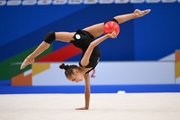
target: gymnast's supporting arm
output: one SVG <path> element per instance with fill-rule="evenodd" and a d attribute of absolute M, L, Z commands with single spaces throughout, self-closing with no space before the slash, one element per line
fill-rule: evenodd
<path fill-rule="evenodd" d="M 76 108 L 76 110 L 88 110 L 89 109 L 90 97 L 90 91 L 91 93 L 90 88 L 90 78 L 89 73 L 88 73 L 84 75 L 85 83 L 85 88 L 84 93 L 85 97 L 84 95 L 85 99 L 85 107 L 80 108 Z"/>

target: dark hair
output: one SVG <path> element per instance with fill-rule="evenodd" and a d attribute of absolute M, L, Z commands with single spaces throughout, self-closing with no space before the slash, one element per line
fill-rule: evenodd
<path fill-rule="evenodd" d="M 66 77 L 67 77 L 73 74 L 73 69 L 77 69 L 80 68 L 76 65 L 65 65 L 63 62 L 59 67 L 60 69 L 64 69 L 65 71 L 65 73 Z"/>

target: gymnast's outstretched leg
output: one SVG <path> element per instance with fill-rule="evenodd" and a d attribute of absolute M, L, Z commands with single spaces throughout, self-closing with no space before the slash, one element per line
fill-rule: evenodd
<path fill-rule="evenodd" d="M 120 15 L 115 16 L 113 19 L 115 19 L 115 21 L 119 24 L 123 23 L 130 20 L 141 17 L 147 14 L 152 10 L 148 9 L 142 11 L 138 9 L 137 9 L 132 13 Z M 85 30 L 92 34 L 95 38 L 103 34 L 104 30 L 103 31 L 104 25 L 104 23 L 98 23 L 100 24 L 96 24 L 85 28 L 83 29 Z"/>
<path fill-rule="evenodd" d="M 28 55 L 21 65 L 20 69 L 23 69 L 24 68 L 28 65 L 34 63 L 36 57 L 39 55 L 47 49 L 48 49 L 51 44 L 54 40 L 57 40 L 65 42 L 69 42 L 74 39 L 73 36 L 76 33 L 74 32 L 56 32 L 50 31 L 49 34 L 48 32 L 44 38 L 44 41 L 29 55 Z"/>

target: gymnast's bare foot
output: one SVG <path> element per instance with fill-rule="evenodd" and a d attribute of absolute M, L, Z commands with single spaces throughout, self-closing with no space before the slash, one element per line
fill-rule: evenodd
<path fill-rule="evenodd" d="M 35 59 L 30 56 L 28 56 L 23 62 L 21 65 L 20 69 L 24 69 L 27 65 L 34 63 Z"/>
<path fill-rule="evenodd" d="M 137 8 L 134 12 L 134 14 L 135 14 L 137 18 L 141 17 L 147 14 L 151 11 L 151 9 L 147 9 L 142 11 L 138 9 Z"/>

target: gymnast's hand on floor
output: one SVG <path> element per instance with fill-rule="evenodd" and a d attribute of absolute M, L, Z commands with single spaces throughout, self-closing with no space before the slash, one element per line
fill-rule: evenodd
<path fill-rule="evenodd" d="M 88 110 L 88 108 L 84 107 L 80 108 L 76 108 L 76 110 Z"/>
<path fill-rule="evenodd" d="M 23 62 L 21 65 L 20 69 L 23 69 L 24 68 L 28 65 L 34 63 L 35 59 L 30 56 L 28 56 Z"/>
<path fill-rule="evenodd" d="M 137 18 L 141 17 L 147 14 L 151 11 L 151 9 L 147 9 L 142 11 L 138 9 L 136 9 L 133 13 L 135 14 Z"/>

